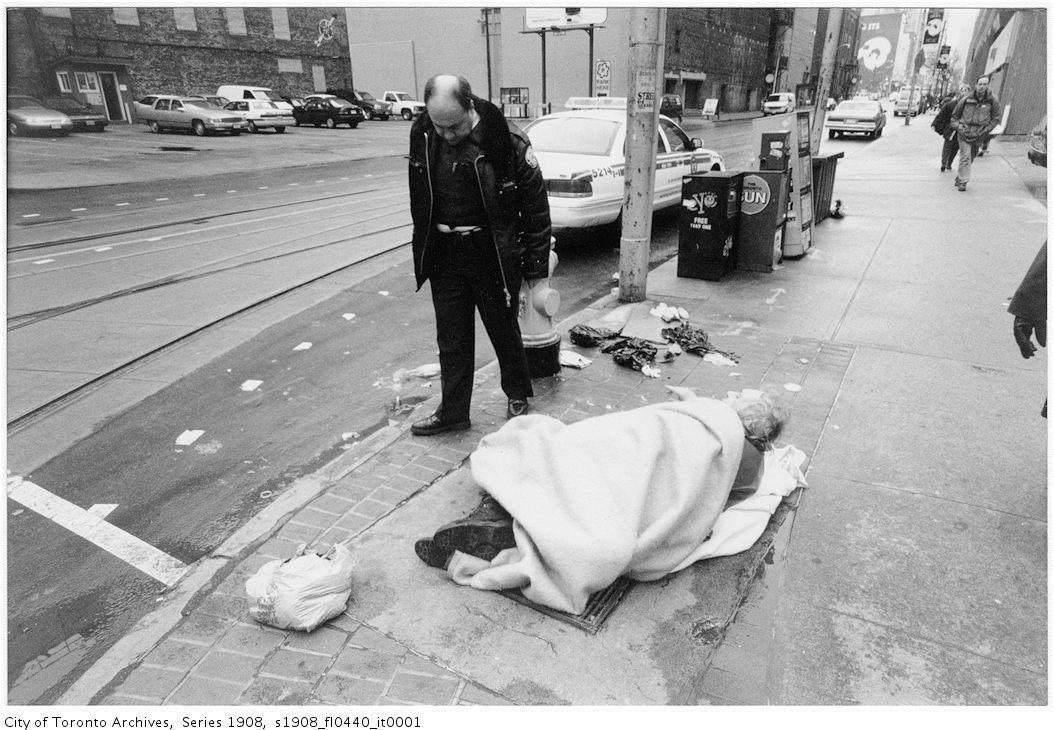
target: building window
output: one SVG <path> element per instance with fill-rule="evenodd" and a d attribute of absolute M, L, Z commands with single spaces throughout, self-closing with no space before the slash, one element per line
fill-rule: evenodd
<path fill-rule="evenodd" d="M 72 88 L 70 82 L 70 77 L 68 72 L 64 71 L 55 72 L 58 83 L 59 91 L 66 93 L 72 93 Z"/>
<path fill-rule="evenodd" d="M 78 91 L 83 92 L 98 92 L 97 76 L 93 73 L 79 72 L 75 72 Z"/>
<path fill-rule="evenodd" d="M 193 7 L 178 8 L 173 8 L 173 11 L 177 30 L 193 31 L 197 31 L 197 26 L 195 12 Z"/>
<path fill-rule="evenodd" d="M 276 39 L 291 40 L 288 16 L 288 12 L 286 8 L 271 8 L 274 36 Z"/>
<path fill-rule="evenodd" d="M 138 13 L 138 9 L 134 7 L 113 7 L 112 11 L 115 24 L 128 25 L 132 25 L 139 26 L 140 24 Z"/>
<path fill-rule="evenodd" d="M 302 63 L 300 59 L 278 58 L 278 72 L 303 73 Z"/>
<path fill-rule="evenodd" d="M 229 35 L 247 35 L 243 8 L 225 8 L 224 11 L 226 17 L 228 28 Z"/>
<path fill-rule="evenodd" d="M 52 7 L 41 7 L 37 9 L 42 15 L 47 16 L 61 18 L 72 19 L 70 8 Z"/>

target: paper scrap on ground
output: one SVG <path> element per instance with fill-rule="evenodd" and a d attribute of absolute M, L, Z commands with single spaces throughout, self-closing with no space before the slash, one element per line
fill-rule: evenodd
<path fill-rule="evenodd" d="M 383 290 L 382 290 L 378 292 L 378 293 L 383 296 L 389 296 L 389 291 Z"/>
<path fill-rule="evenodd" d="M 576 352 L 568 350 L 560 350 L 559 355 L 560 366 L 576 368 L 581 369 L 591 364 L 593 361 Z"/>
<path fill-rule="evenodd" d="M 641 369 L 642 374 L 648 377 L 655 378 L 660 377 L 660 369 L 648 365 L 644 365 Z"/>
<path fill-rule="evenodd" d="M 410 370 L 404 371 L 403 374 L 407 376 L 422 378 L 431 378 L 439 376 L 441 372 L 439 363 L 429 363 Z"/>
<path fill-rule="evenodd" d="M 263 381 L 259 380 L 254 380 L 250 379 L 242 383 L 240 387 L 241 391 L 250 392 L 255 390 L 261 385 Z"/>
<path fill-rule="evenodd" d="M 688 313 L 686 309 L 670 306 L 663 302 L 661 302 L 649 311 L 650 315 L 657 317 L 668 323 L 675 319 L 679 319 L 686 322 L 688 321 Z"/>
<path fill-rule="evenodd" d="M 718 353 L 708 353 L 703 356 L 704 361 L 719 365 L 730 366 L 737 364 L 736 362 Z"/>
<path fill-rule="evenodd" d="M 343 432 L 341 437 L 343 441 L 345 441 L 359 438 L 360 436 L 359 432 L 355 431 L 349 432 Z"/>
<path fill-rule="evenodd" d="M 349 320 L 349 321 L 355 318 L 357 314 L 353 313 L 345 313 L 342 315 L 345 320 Z"/>
<path fill-rule="evenodd" d="M 310 349 L 312 346 L 312 342 L 302 342 L 294 347 L 294 351 L 298 351 Z"/>
<path fill-rule="evenodd" d="M 192 444 L 205 433 L 203 430 L 185 430 L 176 440 L 176 445 L 186 446 Z"/>
<path fill-rule="evenodd" d="M 798 392 L 802 390 L 801 385 L 794 383 L 787 383 L 784 385 L 784 389 L 790 392 Z"/>

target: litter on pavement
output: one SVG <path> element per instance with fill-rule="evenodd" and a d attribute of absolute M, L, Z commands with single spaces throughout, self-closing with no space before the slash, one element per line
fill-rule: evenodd
<path fill-rule="evenodd" d="M 203 430 L 185 430 L 176 440 L 176 445 L 185 446 L 192 444 L 205 433 Z"/>
<path fill-rule="evenodd" d="M 298 351 L 310 349 L 312 346 L 312 342 L 302 342 L 294 347 L 294 351 Z"/>
<path fill-rule="evenodd" d="M 259 380 L 247 380 L 241 384 L 240 389 L 243 391 L 250 392 L 255 390 L 261 385 L 263 381 Z"/>
<path fill-rule="evenodd" d="M 560 349 L 559 354 L 559 360 L 561 366 L 579 369 L 585 368 L 593 362 L 580 354 L 573 351 Z"/>
<path fill-rule="evenodd" d="M 352 561 L 350 551 L 344 543 L 336 543 L 324 554 L 306 553 L 302 544 L 295 556 L 287 560 L 273 560 L 262 566 L 246 583 L 246 591 L 253 603 L 248 612 L 257 621 L 277 628 L 310 632 L 329 619 L 345 612 L 352 587 Z"/>

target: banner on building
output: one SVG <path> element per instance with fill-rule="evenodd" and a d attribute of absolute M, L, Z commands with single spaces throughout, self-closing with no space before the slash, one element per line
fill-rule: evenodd
<path fill-rule="evenodd" d="M 927 20 L 924 32 L 923 41 L 924 46 L 932 45 L 937 47 L 944 29 L 943 9 L 939 8 L 930 8 L 927 12 Z"/>
<path fill-rule="evenodd" d="M 939 69 L 949 68 L 948 67 L 950 63 L 951 47 L 948 45 L 941 45 L 936 66 Z"/>
<path fill-rule="evenodd" d="M 985 74 L 990 74 L 1002 67 L 1007 61 L 1008 53 L 1015 36 L 1018 22 L 1019 14 L 1015 13 L 999 34 L 995 41 L 990 46 L 984 71 Z"/>
<path fill-rule="evenodd" d="M 875 88 L 890 78 L 900 34 L 903 13 L 889 13 L 860 17 L 861 29 L 860 38 L 861 44 L 857 52 L 857 57 L 861 71 L 861 84 Z"/>

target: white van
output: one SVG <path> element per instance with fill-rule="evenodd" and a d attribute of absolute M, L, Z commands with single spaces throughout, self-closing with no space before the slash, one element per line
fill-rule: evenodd
<path fill-rule="evenodd" d="M 284 100 L 278 93 L 269 88 L 263 87 L 239 85 L 223 85 L 218 87 L 216 95 L 231 101 L 246 99 L 253 99 L 273 102 L 278 108 L 292 115 L 292 105 Z"/>

